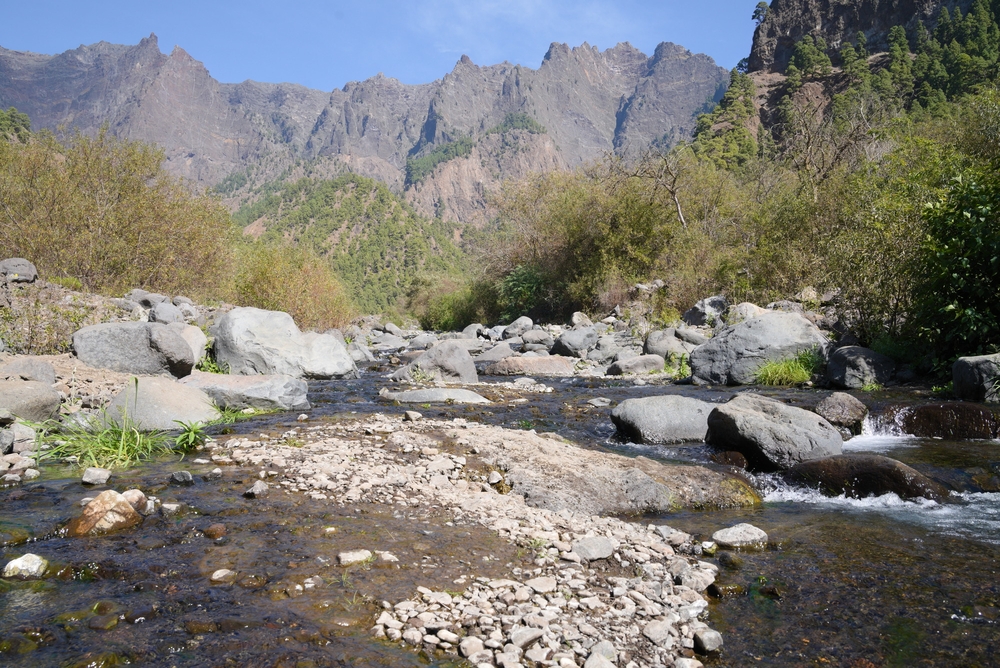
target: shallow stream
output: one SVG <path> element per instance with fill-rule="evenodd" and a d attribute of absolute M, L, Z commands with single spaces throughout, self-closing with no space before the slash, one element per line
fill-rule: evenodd
<path fill-rule="evenodd" d="M 253 481 L 252 472 L 228 468 L 220 481 L 202 478 L 212 466 L 173 461 L 152 463 L 112 479 L 115 490 L 136 486 L 167 501 L 182 501 L 188 509 L 174 518 L 149 518 L 136 530 L 99 538 L 67 539 L 57 529 L 79 512 L 79 499 L 95 494 L 79 485 L 78 472 L 47 468 L 41 478 L 18 488 L 0 489 L 0 564 L 27 551 L 43 552 L 60 566 L 59 576 L 40 582 L 0 584 L 0 664 L 22 666 L 162 665 L 167 666 L 408 666 L 449 664 L 368 638 L 365 630 L 382 600 L 408 598 L 418 585 L 455 591 L 474 575 L 500 576 L 529 558 L 478 526 L 464 526 L 433 510 L 387 510 L 376 506 L 342 509 L 303 497 L 272 496 L 260 502 L 243 499 L 242 493 Z M 745 520 L 767 530 L 772 542 L 766 551 L 713 557 L 723 567 L 708 622 L 725 634 L 724 651 L 706 662 L 718 666 L 1000 666 L 1000 490 L 1000 463 L 1000 442 L 917 439 L 880 430 L 846 442 L 844 451 L 878 453 L 899 459 L 959 491 L 951 503 L 905 502 L 891 495 L 867 500 L 831 499 L 763 477 L 757 480 L 766 497 L 762 507 L 750 510 L 680 513 L 636 521 L 665 523 L 708 540 L 713 531 Z M 733 395 L 732 389 L 642 386 L 603 379 L 548 380 L 553 392 L 521 394 L 487 388 L 482 394 L 502 401 L 486 406 L 396 406 L 376 401 L 383 378 L 370 372 L 357 381 L 310 383 L 310 421 L 352 419 L 378 412 L 389 414 L 415 408 L 431 418 L 461 418 L 513 428 L 555 431 L 583 445 L 674 462 L 710 464 L 705 446 L 639 446 L 616 441 L 607 408 L 592 407 L 587 401 L 601 396 L 615 403 L 630 397 L 676 392 L 721 403 Z M 340 569 L 331 562 L 337 552 L 375 544 L 399 556 L 399 565 Z M 245 434 L 279 433 L 295 422 L 287 413 L 216 430 Z M 241 581 L 230 587 L 206 587 L 207 574 L 222 566 L 241 572 Z M 807 406 L 825 395 L 816 391 L 777 391 L 781 398 Z M 170 472 L 191 470 L 197 483 L 187 488 L 167 484 Z M 889 405 L 921 400 L 912 393 L 878 397 L 876 413 Z M 224 524 L 225 535 L 212 539 L 210 525 Z"/>

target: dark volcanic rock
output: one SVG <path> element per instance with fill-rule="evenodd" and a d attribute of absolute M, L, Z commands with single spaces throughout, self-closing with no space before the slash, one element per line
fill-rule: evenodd
<path fill-rule="evenodd" d="M 948 493 L 944 487 L 905 464 L 887 457 L 876 455 L 846 454 L 800 463 L 784 474 L 785 479 L 790 482 L 819 488 L 825 494 L 835 496 L 841 494 L 856 498 L 894 493 L 905 499 L 921 497 L 939 501 L 947 497 Z"/>
<path fill-rule="evenodd" d="M 983 406 L 959 402 L 947 402 L 939 404 L 931 404 L 902 409 L 897 416 L 897 422 L 905 433 L 920 437 L 930 438 L 937 437 L 948 439 L 995 439 L 1000 433 L 1000 421 L 991 410 Z"/>

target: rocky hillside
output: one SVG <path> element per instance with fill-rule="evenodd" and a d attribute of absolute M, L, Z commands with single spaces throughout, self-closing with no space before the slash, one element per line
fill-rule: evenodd
<path fill-rule="evenodd" d="M 611 151 L 637 151 L 654 144 L 670 144 L 692 133 L 695 116 L 719 99 L 729 77 L 710 58 L 664 42 L 649 57 L 626 43 L 604 51 L 585 44 L 576 48 L 553 43 L 538 70 L 511 64 L 478 66 L 465 56 L 442 79 L 423 85 L 407 85 L 381 74 L 327 93 L 291 84 L 221 83 L 178 46 L 168 55 L 161 53 L 155 34 L 133 46 L 98 43 L 53 56 L 0 49 L 0 108 L 14 106 L 29 115 L 34 128 L 74 127 L 89 133 L 106 123 L 119 136 L 155 142 L 165 148 L 168 170 L 205 186 L 218 186 L 238 206 L 253 187 L 287 174 L 293 166 L 305 164 L 316 173 L 333 174 L 347 171 L 381 180 L 398 192 L 405 190 L 422 213 L 465 222 L 482 208 L 483 192 L 503 178 L 559 166 L 575 166 Z M 407 162 L 433 156 L 419 183 L 407 179 Z M 527 120 L 539 131 L 515 136 L 522 126 L 504 127 L 512 116 Z M 462 140 L 461 151 L 448 148 Z"/>
<path fill-rule="evenodd" d="M 973 0 L 773 0 L 755 33 L 749 61 L 750 72 L 776 72 L 783 73 L 791 57 L 795 44 L 807 35 L 823 38 L 832 49 L 837 50 L 843 41 L 853 41 L 858 32 L 865 33 L 869 50 L 873 53 L 888 51 L 888 31 L 895 25 L 904 26 L 911 35 L 919 22 L 932 27 L 942 7 L 953 10 L 958 6 L 965 13 Z"/>

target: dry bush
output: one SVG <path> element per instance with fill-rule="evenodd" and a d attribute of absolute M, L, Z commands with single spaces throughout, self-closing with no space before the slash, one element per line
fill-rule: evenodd
<path fill-rule="evenodd" d="M 6 255 L 22 256 L 34 262 L 44 278 L 74 277 L 89 291 L 118 294 L 137 287 L 175 294 L 185 293 L 195 297 L 216 297 L 226 280 L 226 269 L 231 259 L 233 228 L 229 214 L 213 199 L 192 194 L 182 184 L 162 170 L 162 151 L 147 144 L 118 139 L 103 131 L 93 138 L 76 133 L 64 145 L 48 134 L 35 134 L 25 143 L 0 141 L 0 243 Z"/>
<path fill-rule="evenodd" d="M 302 330 L 319 330 L 344 327 L 354 315 L 351 302 L 339 279 L 327 260 L 304 248 L 285 245 L 267 245 L 255 243 L 240 249 L 232 293 L 232 300 L 239 305 L 288 312 Z"/>

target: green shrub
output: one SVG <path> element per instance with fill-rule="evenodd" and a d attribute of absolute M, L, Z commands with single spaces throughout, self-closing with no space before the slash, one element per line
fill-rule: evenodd
<path fill-rule="evenodd" d="M 758 369 L 755 378 L 756 384 L 772 386 L 786 386 L 804 383 L 809 381 L 815 373 L 819 371 L 823 362 L 822 358 L 816 350 L 802 352 L 792 357 L 783 360 L 766 362 Z"/>
<path fill-rule="evenodd" d="M 438 145 L 431 151 L 425 155 L 418 157 L 407 157 L 405 170 L 406 176 L 406 186 L 411 186 L 418 183 L 431 173 L 441 163 L 470 154 L 476 142 L 470 137 L 462 137 L 458 140 Z"/>

